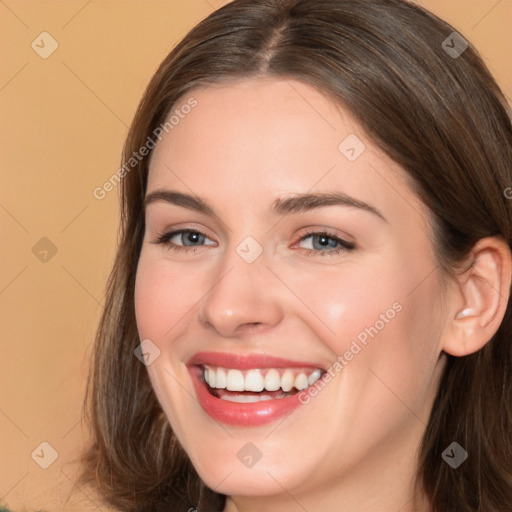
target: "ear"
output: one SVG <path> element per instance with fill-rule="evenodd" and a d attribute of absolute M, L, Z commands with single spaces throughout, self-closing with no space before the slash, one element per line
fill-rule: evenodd
<path fill-rule="evenodd" d="M 512 259 L 510 249 L 506 241 L 499 237 L 487 237 L 478 241 L 472 249 L 467 260 L 469 268 L 457 277 L 457 297 L 452 303 L 450 316 L 448 320 L 448 334 L 443 345 L 444 352 L 456 356 L 464 356 L 478 351 L 494 336 L 503 320 L 510 296 Z"/>

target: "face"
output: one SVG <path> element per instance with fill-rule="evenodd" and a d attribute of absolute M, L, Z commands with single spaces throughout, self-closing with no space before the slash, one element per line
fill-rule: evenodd
<path fill-rule="evenodd" d="M 183 104 L 193 97 L 198 104 L 165 134 L 152 154 L 147 191 L 146 230 L 137 271 L 135 303 L 140 340 L 148 340 L 158 356 L 147 368 L 154 390 L 172 427 L 203 481 L 218 492 L 235 496 L 271 496 L 288 492 L 298 497 L 374 477 L 392 482 L 412 475 L 415 452 L 427 422 L 441 371 L 443 281 L 436 267 L 427 212 L 405 180 L 405 173 L 377 148 L 348 113 L 313 88 L 296 80 L 248 80 L 192 91 Z"/>

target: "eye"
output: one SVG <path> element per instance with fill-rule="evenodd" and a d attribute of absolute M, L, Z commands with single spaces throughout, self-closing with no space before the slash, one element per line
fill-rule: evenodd
<path fill-rule="evenodd" d="M 301 237 L 301 241 L 311 240 L 308 243 L 309 247 L 302 248 L 306 250 L 306 256 L 319 255 L 324 256 L 325 254 L 334 255 L 340 254 L 341 252 L 354 250 L 355 246 L 353 243 L 346 241 L 331 233 L 325 232 L 311 232 Z"/>
<path fill-rule="evenodd" d="M 189 229 L 180 230 L 164 233 L 159 236 L 153 243 L 165 245 L 170 249 L 187 252 L 192 249 L 195 253 L 195 248 L 205 244 L 205 240 L 209 240 L 206 235 L 197 230 Z M 207 244 L 205 245 L 214 245 L 214 243 Z"/>
<path fill-rule="evenodd" d="M 354 249 L 356 245 L 328 232 L 309 232 L 300 238 L 301 241 L 311 240 L 307 243 L 311 246 L 301 248 L 306 251 L 307 256 L 319 255 L 323 256 L 326 254 L 335 255 L 345 251 L 350 251 Z M 153 243 L 165 245 L 172 250 L 189 252 L 191 249 L 194 253 L 196 248 L 205 245 L 215 245 L 214 242 L 205 244 L 206 239 L 212 241 L 204 234 L 198 230 L 190 229 L 184 229 L 160 234 Z"/>

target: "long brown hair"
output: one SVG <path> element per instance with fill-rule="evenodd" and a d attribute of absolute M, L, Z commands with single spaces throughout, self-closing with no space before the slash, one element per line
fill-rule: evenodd
<path fill-rule="evenodd" d="M 458 56 L 442 45 L 455 29 L 417 5 L 401 0 L 237 0 L 217 10 L 191 30 L 164 60 L 148 86 L 138 108 L 124 147 L 123 161 L 128 161 L 167 119 L 172 109 L 191 95 L 192 88 L 218 81 L 254 76 L 271 76 L 297 79 L 309 83 L 347 109 L 376 144 L 405 170 L 413 188 L 432 214 L 439 265 L 448 276 L 478 240 L 498 234 L 512 247 L 512 203 L 504 193 L 512 184 L 512 129 L 505 98 L 472 44 Z M 168 502 L 170 510 L 186 510 L 197 505 L 202 483 L 174 435 L 153 392 L 146 369 L 133 354 L 139 341 L 134 314 L 134 281 L 144 230 L 143 202 L 146 189 L 149 155 L 132 167 L 121 180 L 122 212 L 118 252 L 108 284 L 106 304 L 97 335 L 84 409 L 94 440 L 84 455 L 81 482 L 93 483 L 107 502 L 122 511 L 156 510 L 158 502 Z M 502 324 L 492 340 L 476 353 L 460 358 L 449 356 L 418 456 L 418 483 L 433 512 L 512 512 L 512 308 L 510 300 Z M 468 458 L 456 471 L 443 461 L 440 454 L 455 440 L 470 454 Z"/>

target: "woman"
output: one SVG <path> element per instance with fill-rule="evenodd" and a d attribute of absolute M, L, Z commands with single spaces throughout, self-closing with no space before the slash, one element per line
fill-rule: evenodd
<path fill-rule="evenodd" d="M 126 142 L 121 185 L 123 206 L 120 245 L 109 284 L 107 304 L 98 333 L 87 403 L 94 441 L 84 458 L 83 482 L 93 482 L 109 504 L 122 511 L 162 510 L 237 511 L 258 510 L 501 512 L 512 511 L 511 286 L 512 204 L 506 192 L 512 183 L 512 130 L 505 99 L 475 50 L 447 24 L 413 4 L 398 0 L 237 0 L 218 10 L 192 30 L 162 63 L 144 94 Z"/>

